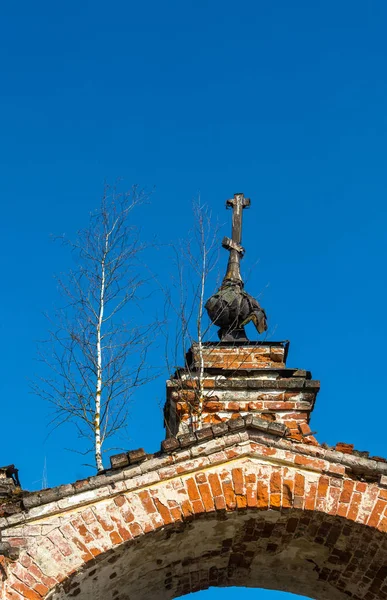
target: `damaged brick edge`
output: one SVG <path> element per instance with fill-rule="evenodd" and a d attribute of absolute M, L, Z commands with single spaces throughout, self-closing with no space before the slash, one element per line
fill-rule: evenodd
<path fill-rule="evenodd" d="M 8 559 L 12 561 L 14 561 L 18 559 L 20 554 L 20 549 L 17 547 L 13 546 L 8 542 L 4 542 L 0 541 L 0 556 L 3 556 Z"/>
<path fill-rule="evenodd" d="M 63 501 L 70 496 L 74 496 L 70 506 L 89 501 L 86 493 L 101 488 L 107 488 L 102 495 L 114 494 L 120 481 L 125 481 L 127 490 L 136 488 L 145 484 L 154 483 L 160 479 L 157 470 L 172 467 L 181 462 L 212 454 L 233 446 L 243 445 L 251 441 L 270 448 L 292 452 L 296 456 L 301 456 L 321 459 L 332 465 L 332 472 L 338 472 L 334 465 L 340 466 L 340 477 L 346 473 L 369 482 L 378 482 L 383 487 L 387 487 L 387 463 L 381 462 L 344 453 L 335 450 L 298 443 L 284 437 L 284 425 L 275 423 L 276 432 L 272 430 L 273 423 L 248 414 L 246 417 L 232 420 L 198 431 L 195 435 L 195 443 L 191 437 L 184 440 L 181 447 L 181 437 L 178 441 L 179 448 L 167 452 L 148 455 L 142 450 L 131 451 L 130 456 L 138 462 L 129 466 L 106 470 L 104 473 L 70 484 L 66 484 L 39 492 L 24 492 L 21 498 L 22 504 L 15 513 L 0 519 L 0 527 L 8 526 L 25 521 L 29 516 L 24 512 L 37 507 Z M 246 455 L 255 454 L 246 445 Z M 128 485 L 129 480 L 133 480 L 133 484 Z"/>
<path fill-rule="evenodd" d="M 263 379 L 257 375 L 257 370 L 251 372 L 252 378 L 237 379 L 221 378 L 216 380 L 217 387 L 221 390 L 225 389 L 236 390 L 246 390 L 250 389 L 259 390 L 271 390 L 314 391 L 319 392 L 321 385 L 319 380 L 308 379 L 298 376 L 288 378 L 268 379 Z M 184 385 L 184 381 L 181 376 L 175 379 L 171 379 L 167 381 L 167 389 L 177 388 L 179 389 Z M 189 372 L 190 381 L 193 373 Z M 221 369 L 223 376 L 225 369 Z M 273 370 L 271 371 L 279 372 L 279 369 Z M 243 370 L 245 375 L 247 370 Z M 236 371 L 231 368 L 230 371 Z M 185 375 L 185 370 L 183 370 Z"/>
<path fill-rule="evenodd" d="M 240 417 L 209 426 L 201 429 L 195 432 L 184 434 L 178 437 L 170 437 L 162 442 L 162 449 L 164 453 L 170 453 L 182 448 L 186 448 L 192 446 L 196 443 L 223 436 L 229 432 L 233 432 L 248 428 L 256 429 L 270 433 L 273 435 L 283 437 L 288 434 L 288 428 L 284 424 L 266 420 L 253 414 L 249 414 L 243 417 Z"/>

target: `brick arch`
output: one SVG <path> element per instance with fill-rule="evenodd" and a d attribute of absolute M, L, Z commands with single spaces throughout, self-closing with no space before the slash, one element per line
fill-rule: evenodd
<path fill-rule="evenodd" d="M 70 486 L 31 496 L 29 509 L 9 518 L 2 539 L 21 552 L 17 561 L 8 560 L 3 569 L 5 597 L 11 600 L 50 598 L 56 600 L 75 598 L 94 599 L 99 596 L 119 600 L 149 598 L 172 598 L 213 585 L 234 585 L 273 588 L 322 599 L 374 600 L 387 598 L 386 566 L 387 560 L 387 490 L 376 481 L 365 482 L 343 465 L 345 455 L 264 438 L 259 443 L 257 433 L 244 431 L 208 441 L 187 449 L 145 460 L 141 465 L 116 471 Z"/>
<path fill-rule="evenodd" d="M 140 600 L 177 598 L 213 586 L 217 587 L 238 586 L 279 590 L 319 599 L 340 600 L 364 598 L 384 598 L 380 584 L 380 572 L 384 573 L 387 557 L 387 548 L 382 534 L 370 536 L 366 526 L 352 524 L 349 528 L 345 518 L 314 512 L 308 513 L 299 509 L 273 512 L 248 509 L 243 511 L 227 512 L 222 515 L 199 515 L 194 521 L 148 533 L 136 542 L 126 542 L 101 555 L 65 581 L 48 597 L 54 600 L 68 600 L 78 597 L 86 600 L 101 596 L 112 600 L 128 600 L 135 598 Z M 379 576 L 373 570 L 377 563 Z M 370 586 L 369 579 L 375 579 Z"/>

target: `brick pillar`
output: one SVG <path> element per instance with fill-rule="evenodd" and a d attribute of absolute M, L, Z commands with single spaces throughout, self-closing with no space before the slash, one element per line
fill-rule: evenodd
<path fill-rule="evenodd" d="M 203 427 L 249 414 L 287 425 L 287 435 L 294 440 L 315 442 L 308 425 L 320 385 L 318 381 L 312 380 L 310 371 L 286 367 L 289 342 L 235 342 L 233 343 L 206 343 L 203 348 L 204 375 L 203 382 L 204 394 Z M 200 360 L 198 344 L 194 344 L 186 356 L 186 366 L 177 370 L 175 374 L 167 383 L 167 399 L 165 408 L 166 437 L 183 435 L 196 429 Z"/>

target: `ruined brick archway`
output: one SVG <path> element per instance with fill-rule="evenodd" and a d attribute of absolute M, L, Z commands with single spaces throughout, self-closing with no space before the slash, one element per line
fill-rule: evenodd
<path fill-rule="evenodd" d="M 6 518 L 9 526 L 3 529 L 3 542 L 11 547 L 10 557 L 3 562 L 3 597 L 13 600 L 49 598 L 53 600 L 109 598 L 114 600 L 172 598 L 213 585 L 273 588 L 321 599 L 343 600 L 347 598 L 370 600 L 387 598 L 386 572 L 387 556 L 387 491 L 384 487 L 383 465 L 365 459 L 361 460 L 362 478 L 375 481 L 359 481 L 359 463 L 342 453 L 304 445 L 293 446 L 292 442 L 264 434 L 248 418 L 238 431 L 228 429 L 222 436 L 143 461 L 140 465 L 113 471 L 78 484 L 31 495 L 29 509 Z M 19 550 L 19 556 L 12 560 L 12 550 Z"/>
<path fill-rule="evenodd" d="M 169 430 L 160 452 L 150 456 L 140 449 L 111 457 L 111 469 L 95 477 L 31 494 L 20 489 L 15 471 L 11 468 L 0 469 L 0 575 L 2 600 L 70 600 L 77 597 L 82 600 L 166 600 L 212 586 L 261 587 L 287 591 L 321 600 L 387 600 L 387 461 L 354 450 L 351 445 L 337 444 L 335 448 L 320 446 L 308 425 L 319 386 L 308 371 L 286 368 L 287 343 L 277 342 L 236 346 L 206 346 L 204 357 L 205 376 L 202 382 L 205 396 L 202 428 L 195 427 L 194 415 L 197 385 L 197 348 L 192 349 L 187 370 L 180 370 L 167 385 L 166 421 Z"/>
<path fill-rule="evenodd" d="M 349 596 L 342 590 L 350 579 L 351 569 L 349 557 L 353 555 L 353 545 L 366 557 L 370 544 L 362 526 L 346 528 L 344 518 L 313 514 L 305 516 L 300 509 L 284 513 L 263 511 L 257 513 L 248 509 L 243 515 L 239 512 L 224 515 L 221 519 L 201 516 L 190 523 L 147 534 L 135 544 L 131 542 L 118 546 L 67 580 L 50 598 L 61 600 L 77 597 L 86 598 L 98 597 L 120 599 L 176 598 L 212 586 L 238 586 L 279 590 L 320 599 L 345 600 Z M 355 570 L 359 578 L 365 578 L 370 562 L 366 563 Z M 379 552 L 380 565 L 386 564 L 386 549 Z M 380 536 L 374 542 L 383 543 Z M 380 592 L 375 585 L 373 591 Z M 354 590 L 358 587 L 353 583 Z"/>

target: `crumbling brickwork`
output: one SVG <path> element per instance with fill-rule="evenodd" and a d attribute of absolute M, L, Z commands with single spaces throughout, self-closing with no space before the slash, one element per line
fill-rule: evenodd
<path fill-rule="evenodd" d="M 316 598 L 370 600 L 387 598 L 386 574 L 387 550 L 387 464 L 311 445 L 297 444 L 278 435 L 255 428 L 251 418 L 242 424 L 204 441 L 151 457 L 133 465 L 109 470 L 106 474 L 70 485 L 24 496 L 24 510 L 0 520 L 3 541 L 20 554 L 18 560 L 4 558 L 3 575 L 4 597 L 13 600 L 51 598 L 56 600 L 77 597 L 95 599 L 97 592 L 104 598 L 125 599 L 173 598 L 212 585 L 242 585 L 282 589 Z"/>
<path fill-rule="evenodd" d="M 279 589 L 323 600 L 387 600 L 387 461 L 355 450 L 351 444 L 338 443 L 334 449 L 317 444 L 308 424 L 319 386 L 308 371 L 286 368 L 286 344 L 264 344 L 260 353 L 255 344 L 234 349 L 234 355 L 218 345 L 213 353 L 208 346 L 204 368 L 205 422 L 200 430 L 186 416 L 191 392 L 196 400 L 198 359 L 195 346 L 185 366 L 167 385 L 167 434 L 159 452 L 150 456 L 140 449 L 111 456 L 111 468 L 98 476 L 34 493 L 22 492 L 13 466 L 0 470 L 0 567 L 1 599 L 56 600 L 82 599 L 131 600 L 171 599 L 212 586 L 243 586 Z"/>
<path fill-rule="evenodd" d="M 204 369 L 202 380 L 204 395 L 202 420 L 204 424 L 220 423 L 229 419 L 252 414 L 284 425 L 288 428 L 286 434 L 295 440 L 316 443 L 308 425 L 320 385 L 318 381 L 312 380 L 310 372 L 293 368 L 286 368 L 288 342 L 247 343 L 236 344 L 205 344 L 202 351 L 202 358 Z M 194 344 L 187 356 L 186 367 L 177 371 L 174 377 L 167 382 L 167 400 L 165 412 L 167 436 L 179 436 L 195 429 L 196 418 L 199 402 L 198 396 L 200 372 L 199 368 L 200 360 L 198 344 Z"/>

